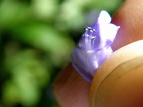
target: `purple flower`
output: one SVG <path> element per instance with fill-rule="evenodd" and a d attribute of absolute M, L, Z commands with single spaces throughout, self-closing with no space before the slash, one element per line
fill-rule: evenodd
<path fill-rule="evenodd" d="M 77 47 L 72 51 L 71 60 L 74 68 L 78 71 L 81 76 L 85 78 L 88 82 L 91 82 L 94 75 L 96 71 L 105 59 L 113 52 L 111 48 L 111 45 L 114 40 L 115 37 L 117 32 L 120 27 L 110 23 L 111 22 L 111 18 L 109 14 L 105 11 L 101 11 L 97 20 L 93 26 L 91 27 L 85 27 L 85 32 L 82 36 L 78 43 Z"/>

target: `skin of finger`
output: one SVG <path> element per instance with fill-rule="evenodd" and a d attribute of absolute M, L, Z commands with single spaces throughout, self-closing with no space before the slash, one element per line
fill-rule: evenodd
<path fill-rule="evenodd" d="M 90 83 L 86 82 L 71 66 L 71 63 L 58 77 L 57 81 L 54 87 L 54 93 L 57 99 L 58 103 L 60 103 L 61 107 L 74 107 L 75 105 L 78 107 L 89 107 L 88 99 L 89 93 Z M 127 0 L 123 5 L 118 11 L 115 15 L 112 22 L 117 25 L 121 26 L 121 27 L 112 46 L 114 50 L 116 50 L 125 45 L 134 41 L 136 41 L 140 39 L 142 39 L 143 30 L 141 30 L 141 29 L 143 25 L 143 20 L 141 23 L 141 21 L 143 14 L 142 5 L 143 0 Z M 119 57 L 121 53 L 122 54 L 121 52 L 119 55 Z M 82 86 L 82 88 L 79 87 Z M 69 72 L 71 73 L 66 73 Z"/>
<path fill-rule="evenodd" d="M 72 66 L 71 62 L 60 74 L 56 79 L 56 81 L 53 91 L 56 98 L 60 106 L 61 107 L 89 107 L 89 103 L 88 99 L 89 93 L 90 83 L 83 79 L 75 70 Z"/>
<path fill-rule="evenodd" d="M 116 13 L 112 21 L 112 23 L 114 23 L 116 25 L 120 26 L 120 28 L 116 37 L 112 45 L 112 47 L 114 51 L 126 45 L 135 41 L 143 39 L 143 29 L 142 31 L 143 25 L 143 0 L 127 0 Z"/>

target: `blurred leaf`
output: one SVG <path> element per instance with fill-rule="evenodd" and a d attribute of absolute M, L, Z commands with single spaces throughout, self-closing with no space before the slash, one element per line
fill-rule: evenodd
<path fill-rule="evenodd" d="M 13 83 L 10 81 L 9 81 L 4 85 L 3 90 L 3 99 L 6 104 L 10 106 L 11 106 L 19 102 L 20 102 L 20 98 L 19 91 L 18 87 Z"/>
<path fill-rule="evenodd" d="M 37 103 L 40 97 L 40 87 L 37 87 L 37 84 L 34 78 L 34 76 L 30 75 L 30 72 L 27 72 L 26 69 L 22 69 L 22 67 L 20 72 L 19 70 L 15 73 L 14 78 L 14 83 L 15 81 L 17 85 L 18 85 L 20 93 L 19 93 L 20 95 L 21 103 L 27 107 L 27 106 L 31 106 L 36 104 L 36 101 Z"/>
<path fill-rule="evenodd" d="M 55 19 L 59 22 L 56 24 L 60 23 L 59 30 L 60 28 L 61 27 L 64 29 L 70 28 L 71 29 L 77 29 L 81 27 L 84 21 L 84 16 L 82 11 L 82 7 L 77 4 L 76 3 L 76 2 L 69 0 L 70 1 L 65 1 L 61 6 L 60 10 L 60 14 L 57 16 L 60 18 Z"/>
<path fill-rule="evenodd" d="M 48 85 L 48 82 L 50 78 L 49 72 L 47 71 L 47 67 L 42 64 L 42 61 L 38 60 L 36 57 L 36 56 L 35 52 L 30 50 L 26 50 L 18 53 L 13 56 L 8 56 L 6 60 L 6 66 L 8 66 L 8 71 L 10 71 L 12 76 L 11 79 L 12 80 L 8 82 L 8 86 L 7 84 L 5 85 L 3 90 L 4 90 L 3 96 L 5 100 L 6 104 L 7 102 L 11 105 L 13 105 L 19 102 L 20 102 L 27 107 L 27 106 L 31 106 L 36 104 L 41 96 L 41 89 L 46 85 Z M 14 92 L 16 93 L 12 93 L 12 90 L 15 90 L 13 89 L 18 90 Z M 14 100 L 13 102 L 13 99 L 17 99 L 19 100 Z"/>
<path fill-rule="evenodd" d="M 92 2 L 91 3 L 90 7 L 93 8 L 101 10 L 105 10 L 111 13 L 115 12 L 118 7 L 120 6 L 123 1 L 124 0 L 96 0 Z"/>
<path fill-rule="evenodd" d="M 46 63 L 41 60 L 37 58 L 36 51 L 28 50 L 24 50 L 26 51 L 22 51 L 17 53 L 13 56 L 10 56 L 6 57 L 6 68 L 10 69 L 9 70 L 16 79 L 18 77 L 19 79 L 19 73 L 24 72 L 28 72 L 28 75 L 32 75 L 33 76 L 32 78 L 34 79 L 36 84 L 34 85 L 40 85 L 37 87 L 41 86 L 39 87 L 43 86 L 42 87 L 48 82 L 50 77 L 49 78 L 49 73 L 51 73 L 47 71 L 48 66 L 43 63 Z"/>
<path fill-rule="evenodd" d="M 68 58 L 69 60 L 69 55 L 70 55 L 72 48 L 73 50 L 74 44 L 72 40 L 67 35 L 67 34 L 60 32 L 57 29 L 47 25 L 46 24 L 32 23 L 33 24 L 29 24 L 20 28 L 20 27 L 15 29 L 14 32 L 15 32 L 15 36 L 25 42 L 43 50 L 47 52 L 52 60 L 56 65 L 60 65 L 64 63 L 63 62 L 67 61 Z"/>
<path fill-rule="evenodd" d="M 32 6 L 33 10 L 36 15 L 36 17 L 42 18 L 43 19 L 50 18 L 54 16 L 57 10 L 58 5 L 57 4 L 58 0 L 32 0 Z"/>
<path fill-rule="evenodd" d="M 3 27 L 5 28 L 9 27 L 8 28 L 13 26 L 14 25 L 18 24 L 27 19 L 28 13 L 28 9 L 26 5 L 19 2 L 8 0 L 3 0 L 3 1 L 0 5 L 0 25 L 3 29 Z"/>

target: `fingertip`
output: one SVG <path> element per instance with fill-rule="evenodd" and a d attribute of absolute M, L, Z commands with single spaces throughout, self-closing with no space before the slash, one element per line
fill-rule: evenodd
<path fill-rule="evenodd" d="M 94 78 L 91 85 L 90 97 L 90 101 L 91 107 L 92 107 L 99 105 L 97 106 L 101 105 L 100 106 L 104 104 L 105 104 L 109 103 L 105 101 L 106 100 L 108 100 L 106 96 L 108 95 L 103 94 L 103 92 L 99 94 L 99 89 L 104 90 L 105 93 L 112 97 L 116 97 L 112 94 L 112 91 L 111 93 L 107 92 L 108 90 L 108 86 L 113 86 L 112 81 L 116 81 L 114 80 L 120 79 L 117 77 L 119 77 L 118 73 L 114 73 L 116 74 L 110 78 L 113 80 L 109 82 L 108 81 L 108 85 L 102 86 L 103 82 L 107 80 L 109 76 L 114 70 L 115 69 L 122 64 L 133 59 L 143 55 L 143 40 L 139 40 L 141 41 L 137 41 L 123 47 L 114 52 L 110 57 L 105 60 L 96 73 L 95 72 Z M 124 73 L 127 68 L 131 68 L 133 66 L 129 64 L 127 65 L 129 66 L 123 67 L 125 68 L 119 71 Z M 124 84 L 123 82 L 122 86 Z M 133 74 L 132 76 L 134 76 Z M 132 94 L 131 92 L 130 94 Z M 105 100 L 103 100 L 104 98 Z M 100 99 L 101 98 L 103 99 Z M 118 103 L 117 104 L 118 106 Z"/>

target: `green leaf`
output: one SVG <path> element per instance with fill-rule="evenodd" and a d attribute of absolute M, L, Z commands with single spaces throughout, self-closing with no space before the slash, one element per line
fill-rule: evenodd
<path fill-rule="evenodd" d="M 60 65 L 69 60 L 70 53 L 74 46 L 74 44 L 71 38 L 66 34 L 59 31 L 56 28 L 46 25 L 47 24 L 33 23 L 15 29 L 14 32 L 15 36 L 26 43 L 27 43 L 37 48 L 44 50 L 48 54 L 50 58 L 53 62 L 56 65 Z"/>

